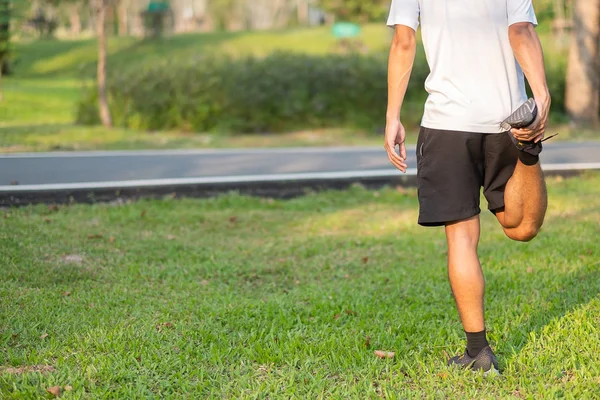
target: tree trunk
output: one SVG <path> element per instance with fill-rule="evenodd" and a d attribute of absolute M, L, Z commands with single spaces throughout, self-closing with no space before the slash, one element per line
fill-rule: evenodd
<path fill-rule="evenodd" d="M 118 11 L 117 9 L 118 17 L 118 36 L 124 36 L 128 35 L 128 5 L 129 7 L 128 1 L 124 0 L 120 0 L 118 4 Z"/>
<path fill-rule="evenodd" d="M 579 125 L 600 126 L 600 55 L 599 51 L 600 41 L 600 0 L 575 0 L 573 16 L 573 28 L 566 81 L 566 111 L 575 124 Z"/>
<path fill-rule="evenodd" d="M 72 36 L 76 36 L 80 35 L 82 27 L 80 14 L 79 3 L 73 3 L 69 8 L 69 15 L 70 29 Z"/>
<path fill-rule="evenodd" d="M 96 20 L 98 43 L 98 62 L 97 66 L 98 94 L 99 110 L 101 122 L 105 127 L 109 127 L 112 125 L 110 111 L 108 105 L 106 89 L 106 60 L 107 56 L 106 45 L 105 20 L 107 5 L 107 0 L 97 0 L 98 9 L 97 14 L 97 22 Z"/>
<path fill-rule="evenodd" d="M 296 0 L 297 16 L 298 21 L 299 25 L 304 26 L 308 25 L 308 21 L 309 7 L 308 0 Z"/>

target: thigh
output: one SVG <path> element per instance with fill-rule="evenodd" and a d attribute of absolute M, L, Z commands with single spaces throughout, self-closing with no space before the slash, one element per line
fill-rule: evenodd
<path fill-rule="evenodd" d="M 483 135 L 477 133 L 461 132 L 421 128 L 416 149 L 418 166 L 417 177 L 419 204 L 419 224 L 426 226 L 440 226 L 452 221 L 464 220 L 480 213 L 479 203 L 480 189 L 483 182 Z"/>
<path fill-rule="evenodd" d="M 504 208 L 504 195 L 506 184 L 513 174 L 518 158 L 518 151 L 509 136 L 509 133 L 494 134 L 486 135 L 484 141 L 485 153 L 483 193 L 488 203 L 488 209 L 493 212 L 499 211 Z"/>

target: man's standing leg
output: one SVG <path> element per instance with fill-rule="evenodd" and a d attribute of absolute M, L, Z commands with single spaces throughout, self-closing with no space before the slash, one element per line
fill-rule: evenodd
<path fill-rule="evenodd" d="M 476 357 L 488 344 L 485 333 L 484 312 L 484 291 L 485 283 L 477 252 L 480 230 L 479 215 L 467 219 L 446 224 L 445 228 L 448 246 L 448 274 L 452 290 L 463 326 L 467 336 L 467 352 L 469 356 Z"/>

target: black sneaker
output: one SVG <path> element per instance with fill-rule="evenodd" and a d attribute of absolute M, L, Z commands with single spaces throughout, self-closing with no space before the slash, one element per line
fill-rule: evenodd
<path fill-rule="evenodd" d="M 466 350 L 462 356 L 455 356 L 448 361 L 449 367 L 454 365 L 466 369 L 468 368 L 477 371 L 481 370 L 484 371 L 485 375 L 490 374 L 499 374 L 498 362 L 491 348 L 487 346 L 479 352 L 479 354 L 474 358 L 469 356 Z"/>
<path fill-rule="evenodd" d="M 513 128 L 524 128 L 532 124 L 535 120 L 538 113 L 537 106 L 534 99 L 530 98 L 501 123 L 502 128 L 506 130 L 509 136 L 519 151 L 522 151 L 533 156 L 539 156 L 543 148 L 542 143 L 543 142 L 557 135 L 556 134 L 546 138 L 538 142 L 528 141 L 521 141 L 514 137 L 510 130 Z"/>

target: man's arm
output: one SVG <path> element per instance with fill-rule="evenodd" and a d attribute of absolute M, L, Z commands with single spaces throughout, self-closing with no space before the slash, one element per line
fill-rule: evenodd
<path fill-rule="evenodd" d="M 385 148 L 392 163 L 403 172 L 406 172 L 406 151 L 404 143 L 405 137 L 405 132 L 404 128 L 400 122 L 400 113 L 413 65 L 416 51 L 416 35 L 415 30 L 407 26 L 396 24 L 394 38 L 391 45 L 388 64 L 388 101 L 386 117 Z M 395 147 L 397 144 L 400 148 L 400 155 L 396 154 Z"/>
<path fill-rule="evenodd" d="M 524 129 L 514 129 L 513 133 L 515 137 L 521 140 L 531 140 L 538 141 L 543 139 L 549 111 L 551 99 L 546 80 L 543 51 L 541 44 L 533 24 L 528 22 L 520 22 L 514 24 L 509 27 L 509 37 L 510 43 L 516 58 L 523 71 L 532 90 L 538 109 L 538 116 L 532 126 Z"/>

